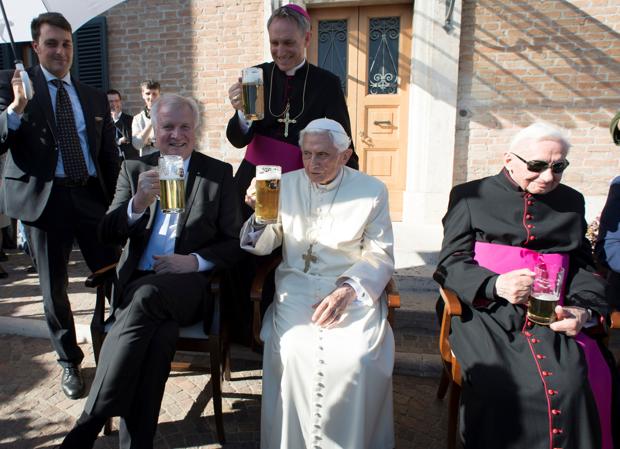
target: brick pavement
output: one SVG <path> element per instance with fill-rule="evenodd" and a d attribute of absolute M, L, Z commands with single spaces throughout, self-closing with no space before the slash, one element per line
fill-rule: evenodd
<path fill-rule="evenodd" d="M 85 399 L 74 401 L 67 399 L 60 390 L 60 369 L 55 361 L 55 355 L 47 339 L 0 334 L 0 449 L 54 448 L 70 428 L 82 410 Z M 167 385 L 162 406 L 155 447 L 159 449 L 170 448 L 217 448 L 212 406 L 210 399 L 209 375 L 200 373 L 172 373 Z M 437 449 L 445 447 L 443 436 L 447 419 L 445 403 L 435 400 L 437 379 L 405 375 L 401 373 L 394 376 L 394 394 L 397 449 Z M 233 347 L 233 381 L 223 383 L 224 423 L 228 442 L 226 448 L 257 448 L 259 439 L 261 378 L 260 362 L 247 351 Z M 43 319 L 43 314 L 37 275 L 24 272 L 28 262 L 27 258 L 16 251 L 10 251 L 10 259 L 2 265 L 10 274 L 9 278 L 0 280 L 0 317 Z M 87 325 L 91 318 L 93 294 L 82 285 L 89 271 L 76 250 L 71 257 L 69 288 L 69 294 L 77 325 Z M 81 346 L 86 355 L 83 364 L 86 381 L 89 385 L 94 375 L 94 361 L 90 344 L 86 343 Z M 99 438 L 95 448 L 117 448 L 117 433 Z M 180 355 L 181 360 L 189 355 Z"/>
<path fill-rule="evenodd" d="M 60 390 L 60 370 L 55 361 L 55 357 L 48 340 L 10 335 L 0 335 L 0 434 L 0 449 L 19 449 L 52 448 L 58 444 L 82 411 L 85 399 L 75 401 L 67 399 Z M 205 388 L 209 379 L 209 374 L 189 373 L 172 373 L 166 387 L 155 445 L 156 449 L 183 448 L 219 448 L 215 435 L 215 426 L 209 388 Z M 437 380 L 396 374 L 394 378 L 394 394 L 397 449 L 437 449 L 445 447 L 443 436 L 447 420 L 445 404 L 435 399 Z M 233 379 L 223 383 L 223 398 L 224 422 L 228 443 L 223 447 L 231 449 L 257 448 L 259 439 L 261 377 L 260 362 L 236 359 L 233 351 Z M 93 380 L 94 368 L 91 346 L 83 343 L 82 348 L 86 355 L 83 365 L 85 378 L 88 384 Z M 117 432 L 112 435 L 98 438 L 95 449 L 117 448 Z"/>

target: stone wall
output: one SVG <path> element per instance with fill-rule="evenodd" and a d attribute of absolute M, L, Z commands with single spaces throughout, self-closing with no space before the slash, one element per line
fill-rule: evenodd
<path fill-rule="evenodd" d="M 454 182 L 455 184 L 497 172 L 502 162 L 502 153 L 517 130 L 538 120 L 553 122 L 566 129 L 573 146 L 569 157 L 571 164 L 564 177 L 564 181 L 587 195 L 606 195 L 609 180 L 620 172 L 620 149 L 612 144 L 608 128 L 610 119 L 620 107 L 620 3 L 616 0 L 547 0 L 543 1 L 463 0 Z"/>
<path fill-rule="evenodd" d="M 105 14 L 107 18 L 110 72 L 110 86 L 120 91 L 123 95 L 125 111 L 133 115 L 139 112 L 143 106 L 139 85 L 141 81 L 148 78 L 160 81 L 163 92 L 172 92 L 193 97 L 201 104 L 203 125 L 201 129 L 199 146 L 201 151 L 236 164 L 241 160 L 243 151 L 232 147 L 227 141 L 225 135 L 226 124 L 232 113 L 227 94 L 228 88 L 238 77 L 242 68 L 262 62 L 264 58 L 264 0 L 180 0 L 176 1 L 156 0 L 129 0 L 111 9 Z"/>

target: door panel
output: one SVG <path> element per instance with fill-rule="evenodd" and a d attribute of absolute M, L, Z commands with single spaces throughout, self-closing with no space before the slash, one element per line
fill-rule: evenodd
<path fill-rule="evenodd" d="M 339 34 L 327 31 L 321 25 L 326 22 L 341 20 L 345 21 L 346 25 L 346 34 L 344 37 L 346 40 L 346 63 L 347 71 L 345 77 L 344 83 L 346 87 L 345 91 L 351 124 L 351 129 L 353 137 L 357 134 L 356 109 L 357 82 L 356 77 L 357 73 L 358 55 L 356 48 L 356 44 L 358 37 L 358 8 L 322 8 L 309 11 L 312 19 L 312 38 L 310 46 L 308 50 L 308 58 L 311 63 L 340 75 L 339 71 L 333 69 L 332 65 L 334 61 L 329 54 L 321 54 L 321 59 L 319 62 L 319 39 L 324 40 L 336 40 L 340 39 Z M 334 45 L 326 47 L 333 49 Z"/>
<path fill-rule="evenodd" d="M 313 35 L 308 55 L 310 62 L 333 71 L 343 77 L 343 71 L 336 66 L 333 49 L 344 48 L 341 41 L 334 43 L 342 37 L 342 29 L 346 29 L 347 48 L 346 63 L 348 70 L 345 86 L 355 148 L 360 158 L 360 170 L 381 179 L 387 186 L 390 196 L 390 211 L 392 220 L 399 221 L 402 217 L 402 203 L 406 177 L 406 157 L 408 133 L 408 117 L 411 41 L 412 5 L 408 4 L 342 8 L 311 9 Z"/>

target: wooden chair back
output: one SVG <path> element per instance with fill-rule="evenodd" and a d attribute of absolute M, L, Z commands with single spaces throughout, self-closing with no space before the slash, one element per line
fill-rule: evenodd
<path fill-rule="evenodd" d="M 439 348 L 443 364 L 443 368 L 437 395 L 438 399 L 443 399 L 449 390 L 448 417 L 447 448 L 452 449 L 456 448 L 457 438 L 458 416 L 462 377 L 461 379 L 461 368 L 450 346 L 449 338 L 451 327 L 451 318 L 462 316 L 462 309 L 460 301 L 454 292 L 448 289 L 440 288 L 440 295 L 443 301 L 443 310 L 439 340 Z"/>

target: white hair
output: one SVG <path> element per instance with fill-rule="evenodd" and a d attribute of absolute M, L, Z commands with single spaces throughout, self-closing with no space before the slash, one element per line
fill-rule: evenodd
<path fill-rule="evenodd" d="M 194 129 L 197 129 L 200 123 L 200 111 L 197 102 L 192 98 L 170 93 L 166 93 L 159 97 L 156 102 L 152 105 L 151 112 L 151 122 L 154 129 L 157 129 L 158 114 L 161 108 L 165 106 L 176 108 L 179 108 L 183 106 L 187 106 L 191 109 L 194 119 Z"/>
<path fill-rule="evenodd" d="M 568 153 L 571 146 L 566 136 L 562 130 L 555 126 L 545 122 L 536 122 L 521 130 L 512 138 L 509 149 L 510 152 L 515 152 L 526 143 L 534 143 L 547 140 L 557 141 L 562 147 L 563 152 Z"/>

